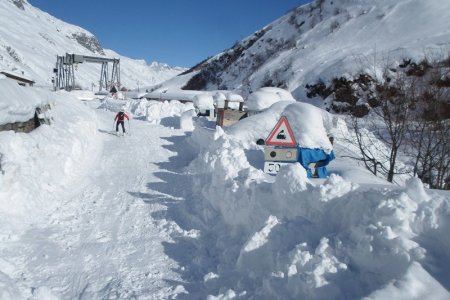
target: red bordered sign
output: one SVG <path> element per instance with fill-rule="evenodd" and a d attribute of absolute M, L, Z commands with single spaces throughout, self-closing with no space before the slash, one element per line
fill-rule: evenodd
<path fill-rule="evenodd" d="M 298 146 L 288 121 L 286 117 L 282 116 L 271 132 L 266 140 L 265 145 L 282 146 L 291 146 L 289 147 Z"/>

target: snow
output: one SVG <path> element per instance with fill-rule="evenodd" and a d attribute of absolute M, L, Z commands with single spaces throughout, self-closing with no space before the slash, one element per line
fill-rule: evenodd
<path fill-rule="evenodd" d="M 24 0 L 20 0 L 24 5 L 24 10 L 20 9 L 13 4 L 11 0 L 0 1 L 0 70 L 19 74 L 23 77 L 36 81 L 36 85 L 52 87 L 53 69 L 56 63 L 56 56 L 71 53 L 89 56 L 113 58 L 120 58 L 122 85 L 128 88 L 133 88 L 141 86 L 153 86 L 173 77 L 184 71 L 184 68 L 171 67 L 165 64 L 154 62 L 149 64 L 143 60 L 134 60 L 107 49 L 103 49 L 94 45 L 95 38 L 92 33 L 80 27 L 66 23 L 34 7 Z M 77 65 L 75 72 L 75 83 L 86 89 L 98 91 L 101 65 L 97 64 L 82 63 Z M 76 36 L 86 38 L 84 45 L 76 40 Z"/>
<path fill-rule="evenodd" d="M 125 111 L 130 112 L 134 118 L 148 121 L 154 124 L 159 124 L 166 121 L 166 125 L 170 123 L 173 128 L 179 126 L 178 117 L 179 116 L 186 111 L 194 109 L 192 103 L 184 104 L 176 100 L 168 101 L 158 101 L 152 100 L 148 101 L 145 99 L 128 101 L 120 100 L 109 97 L 105 97 L 102 101 L 101 108 L 117 112 L 121 109 L 125 109 Z"/>
<path fill-rule="evenodd" d="M 54 96 L 48 93 L 41 92 L 37 92 L 32 88 L 19 86 L 16 81 L 4 77 L 0 79 L 0 88 L 2 92 L 0 94 L 0 125 L 9 123 L 22 122 L 28 121 L 34 117 L 36 107 L 41 107 L 47 104 L 51 104 L 54 100 Z"/>
<path fill-rule="evenodd" d="M 231 100 L 230 107 L 235 108 L 239 108 L 239 102 L 243 102 L 244 100 L 242 96 L 231 91 L 216 90 L 214 91 L 205 91 L 183 90 L 176 89 L 170 90 L 167 88 L 159 89 L 155 91 L 147 93 L 143 96 L 149 99 L 164 101 L 176 100 L 186 102 L 193 102 L 194 106 L 199 110 L 212 109 L 215 105 L 219 107 L 224 107 L 224 100 Z M 173 82 L 179 82 L 179 79 L 174 79 Z"/>
<path fill-rule="evenodd" d="M 430 299 L 443 300 L 448 298 L 448 291 L 437 281 L 426 272 L 420 264 L 413 262 L 403 277 L 388 284 L 384 289 L 376 291 L 363 299 L 388 299 L 386 298 L 395 299 L 407 300 L 418 299 Z"/>
<path fill-rule="evenodd" d="M 77 297 L 102 298 L 111 296 L 168 299 L 183 295 L 189 298 L 232 299 L 237 297 L 265 299 L 305 298 L 312 299 L 364 298 L 371 299 L 424 297 L 427 285 L 433 286 L 432 299 L 443 299 L 449 296 L 448 269 L 450 242 L 446 231 L 450 218 L 449 193 L 426 190 L 418 179 L 410 179 L 403 188 L 389 185 L 349 164 L 339 157 L 340 147 L 335 148 L 341 175 L 332 172 L 328 179 L 308 179 L 304 168 L 298 163 L 283 167 L 276 177 L 262 172 L 263 155 L 261 146 L 255 144 L 255 138 L 267 136 L 279 117 L 286 114 L 294 131 L 303 130 L 305 135 L 322 136 L 314 145 L 328 149 L 327 132 L 332 129 L 334 116 L 308 104 L 286 101 L 277 102 L 260 114 L 245 119 L 224 130 L 194 115 L 192 103 L 105 99 L 83 102 L 67 92 L 52 93 L 30 88 L 34 98 L 54 99 L 53 124 L 40 127 L 28 135 L 0 131 L 1 174 L 0 199 L 1 231 L 0 298 L 72 298 Z M 114 113 L 123 106 L 130 115 L 129 135 L 120 138 L 110 134 Z M 304 122 L 314 122 L 315 127 L 304 127 Z M 360 174 L 359 178 L 346 177 L 354 172 Z"/>
<path fill-rule="evenodd" d="M 281 116 L 286 116 L 290 126 L 293 131 L 295 139 L 300 147 L 311 148 L 317 148 L 325 150 L 328 153 L 333 149 L 328 137 L 334 135 L 333 122 L 336 122 L 331 114 L 312 105 L 305 103 L 290 101 L 278 101 L 261 113 L 249 117 L 231 126 L 227 131 L 232 135 L 247 143 L 255 142 L 259 139 L 265 140 L 274 128 Z"/>
<path fill-rule="evenodd" d="M 352 183 L 335 174 L 323 182 L 307 179 L 305 170 L 298 164 L 284 168 L 274 182 L 259 170 L 252 167 L 242 157 L 246 153 L 239 149 L 239 142 L 224 133 L 217 137 L 214 144 L 191 163 L 189 172 L 193 177 L 198 196 L 205 204 L 196 206 L 207 210 L 200 213 L 205 223 L 205 230 L 216 237 L 210 245 L 228 245 L 226 253 L 218 246 L 213 254 L 218 256 L 214 265 L 227 274 L 226 270 L 237 268 L 228 287 L 236 291 L 239 287 L 257 298 L 302 298 L 315 299 L 348 297 L 359 298 L 372 289 L 382 289 L 383 285 L 407 272 L 413 263 L 425 263 L 428 250 L 417 243 L 436 225 L 436 207 L 444 214 L 439 217 L 442 226 L 446 226 L 444 219 L 448 219 L 448 193 L 443 197 L 436 195 L 434 204 L 430 203 L 429 196 L 424 199 L 416 196 L 427 194 L 419 181 L 413 179 L 404 190 L 388 189 L 383 186 L 376 188 Z M 446 288 L 439 288 L 436 297 L 449 297 Z M 273 226 L 275 218 L 282 221 Z M 421 192 L 412 194 L 410 188 Z M 424 207 L 431 215 L 422 211 Z M 288 278 L 287 282 L 278 278 Z M 242 282 L 247 282 L 247 286 L 242 286 Z M 274 278 L 270 274 L 278 274 Z M 209 245 L 208 251 L 213 251 Z M 418 199 L 421 207 L 417 206 Z"/>
<path fill-rule="evenodd" d="M 190 131 L 194 130 L 195 127 L 193 121 L 193 117 L 197 115 L 194 109 L 190 109 L 182 113 L 180 117 L 180 128 L 186 130 L 186 131 Z"/>
<path fill-rule="evenodd" d="M 55 94 L 37 89 L 21 87 L 14 82 L 10 89 L 18 94 L 8 94 L 21 103 L 25 103 L 19 108 L 30 112 L 25 119 L 34 117 L 34 105 L 52 99 L 52 110 L 54 126 L 43 125 L 28 135 L 9 131 L 1 132 L 0 153 L 4 154 L 1 163 L 4 174 L 0 183 L 1 191 L 0 210 L 5 213 L 5 221 L 14 218 L 24 218 L 24 222 L 33 222 L 32 218 L 26 217 L 30 210 L 39 209 L 43 206 L 51 210 L 55 208 L 55 203 L 47 198 L 47 193 L 51 194 L 55 187 L 62 187 L 70 182 L 87 168 L 79 162 L 90 163 L 90 158 L 94 157 L 99 145 L 85 139 L 86 136 L 96 137 L 95 117 L 93 113 L 80 104 L 77 99 L 65 93 Z M 21 114 L 19 119 L 14 109 L 17 105 L 8 105 L 8 102 L 0 102 L 1 105 L 9 107 L 13 113 L 1 115 L 7 117 L 3 120 L 24 121 Z M 71 178 L 67 178 L 66 174 L 70 174 Z M 28 198 L 33 196 L 33 202 Z M 13 200 L 14 206 L 9 205 Z M 19 90 L 15 90 L 17 85 Z"/>
<path fill-rule="evenodd" d="M 169 232 L 175 231 L 173 222 L 150 217 L 166 210 L 164 205 L 157 203 L 164 193 L 157 193 L 152 204 L 146 186 L 150 181 L 157 185 L 161 180 L 147 168 L 159 170 L 158 163 L 164 163 L 172 151 L 158 149 L 169 143 L 163 136 L 174 136 L 173 130 L 138 120 L 131 122 L 130 136 L 122 137 L 112 136 L 110 127 L 115 113 L 102 108 L 100 102 L 88 104 L 101 109 L 93 109 L 67 93 L 61 93 L 57 95 L 53 113 L 54 121 L 51 126 L 44 125 L 29 134 L 16 134 L 12 132 L 0 132 L 0 151 L 3 155 L 1 165 L 4 173 L 1 177 L 0 200 L 1 228 L 0 299 L 24 299 L 74 298 L 83 295 L 89 298 L 101 298 L 107 295 L 128 298 L 137 295 L 164 298 L 185 292 L 183 288 L 165 283 L 164 278 L 180 279 L 171 269 L 178 265 L 163 252 L 163 242 L 170 242 Z M 180 235 L 195 236 L 195 231 L 180 231 Z M 146 146 L 142 144 L 143 139 L 150 141 Z"/>
<path fill-rule="evenodd" d="M 332 146 L 328 138 L 328 134 L 324 124 L 323 115 L 327 116 L 329 115 L 325 111 L 321 110 L 314 106 L 309 104 L 296 102 L 291 104 L 286 107 L 282 115 L 286 116 L 289 121 L 290 119 L 290 124 L 297 142 L 300 147 L 311 148 L 317 148 L 325 150 L 328 154 L 332 150 Z"/>
<path fill-rule="evenodd" d="M 247 97 L 246 104 L 248 111 L 261 111 L 269 107 L 275 103 L 281 101 L 295 101 L 292 95 L 287 91 L 283 89 L 279 88 L 268 87 L 264 87 L 251 94 Z"/>
<path fill-rule="evenodd" d="M 246 97 L 256 92 L 259 88 L 269 85 L 278 86 L 288 90 L 297 100 L 308 101 L 319 106 L 323 106 L 323 101 L 318 99 L 308 99 L 306 85 L 316 84 L 320 80 L 328 85 L 333 78 L 346 77 L 352 78 L 363 71 L 375 78 L 382 74 L 387 64 L 399 65 L 404 58 L 410 58 L 418 63 L 424 59 L 442 58 L 448 51 L 450 36 L 448 29 L 450 25 L 450 1 L 396 0 L 332 0 L 320 1 L 316 0 L 292 10 L 260 30 L 239 41 L 235 46 L 208 59 L 206 65 L 208 69 L 203 65 L 178 80 L 178 87 L 184 86 L 189 79 L 203 69 L 215 74 L 206 83 L 206 90 L 214 90 L 223 86 Z M 171 80 L 171 88 L 176 87 Z"/>
<path fill-rule="evenodd" d="M 278 219 L 274 216 L 269 216 L 269 217 L 265 224 L 264 228 L 260 231 L 255 233 L 251 238 L 246 244 L 243 251 L 248 252 L 253 251 L 261 247 L 265 244 L 266 244 L 268 240 L 268 236 L 271 232 L 274 227 L 279 224 L 279 223 Z"/>
<path fill-rule="evenodd" d="M 194 106 L 200 110 L 203 110 L 214 109 L 214 101 L 212 96 L 210 95 L 196 95 L 193 100 L 193 102 Z"/>
<path fill-rule="evenodd" d="M 0 299 L 337 299 L 450 299 L 450 192 L 426 189 L 419 179 L 406 177 L 395 185 L 375 176 L 346 157 L 356 151 L 348 142 L 351 136 L 344 119 L 306 103 L 296 102 L 281 89 L 263 88 L 261 98 L 255 96 L 254 107 L 263 110 L 226 128 L 215 127 L 215 122 L 196 116 L 193 102 L 117 99 L 93 95 L 92 91 L 51 92 L 35 87 L 21 87 L 9 79 L 0 78 L 0 123 L 22 121 L 32 117 L 36 106 L 50 104 L 53 121 L 27 134 L 0 130 Z M 286 116 L 300 146 L 333 150 L 337 156 L 328 167 L 330 175 L 327 179 L 308 178 L 305 170 L 298 162 L 283 166 L 275 177 L 263 172 L 263 147 L 255 142 L 267 137 L 281 116 Z M 113 121 L 116 112 L 123 108 L 130 116 L 126 136 L 116 136 Z M 243 98 L 235 91 L 218 90 L 191 94 L 208 96 L 208 102 Z M 406 3 L 419 5 L 409 10 L 424 9 L 429 16 L 433 10 L 414 0 L 394 3 L 394 17 Z M 327 49 L 317 50 L 314 45 L 306 45 L 305 50 L 325 64 Z M 178 93 L 176 86 L 187 77 L 180 76 L 154 92 L 161 93 L 163 88 Z M 303 63 L 302 68 L 322 74 L 326 69 Z M 19 15 L 8 0 L 0 5 L 14 16 Z M 26 16 L 31 10 L 37 17 L 55 20 L 27 6 Z M 380 140 L 373 145 L 380 152 L 385 151 Z M 371 2 L 363 0 L 359 8 L 364 11 Z M 376 16 L 369 9 L 361 18 Z M 58 37 L 45 28 L 48 39 Z M 329 143 L 328 135 L 335 136 L 334 146 Z M 17 28 L 12 34 L 27 36 Z M 31 64 L 36 75 L 40 74 L 39 68 Z M 438 41 L 441 35 L 426 38 Z M 357 13 L 356 5 L 349 13 Z"/>

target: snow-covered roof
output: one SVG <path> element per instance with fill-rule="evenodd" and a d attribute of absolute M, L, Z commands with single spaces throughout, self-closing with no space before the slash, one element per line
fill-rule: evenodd
<path fill-rule="evenodd" d="M 264 87 L 259 89 L 255 92 L 250 94 L 245 102 L 248 110 L 251 111 L 260 111 L 269 107 L 275 103 L 281 101 L 295 101 L 292 95 L 289 91 L 280 88 L 270 87 Z"/>
<path fill-rule="evenodd" d="M 200 95 L 206 94 L 206 92 L 201 91 L 179 90 L 170 91 L 166 90 L 161 90 L 163 91 L 157 91 L 146 93 L 144 97 L 149 99 L 166 100 L 176 100 L 193 102 L 195 96 Z"/>
<path fill-rule="evenodd" d="M 225 90 L 213 90 L 215 91 L 211 91 L 211 92 L 215 98 L 222 100 L 227 100 L 233 102 L 244 102 L 244 98 L 239 94 L 236 93 L 236 92 Z"/>
<path fill-rule="evenodd" d="M 14 81 L 4 78 L 0 78 L 0 124 L 3 124 L 19 122 L 24 122 L 30 120 L 34 115 L 36 107 L 45 105 L 50 102 L 50 97 L 49 93 L 32 87 L 24 87 L 19 85 Z"/>
<path fill-rule="evenodd" d="M 28 83 L 32 83 L 36 82 L 22 74 L 19 74 L 15 72 L 7 71 L 0 71 L 0 74 L 2 74 L 7 77 L 10 78 L 20 81 L 26 82 Z"/>
<path fill-rule="evenodd" d="M 201 110 L 215 109 L 214 108 L 214 101 L 212 96 L 208 94 L 204 94 L 202 95 L 196 95 L 193 100 L 193 103 L 195 107 Z"/>
<path fill-rule="evenodd" d="M 189 102 L 194 102 L 195 99 L 201 97 L 212 97 L 214 103 L 224 100 L 228 100 L 234 102 L 243 102 L 244 100 L 242 96 L 234 92 L 222 90 L 206 91 L 182 90 L 170 90 L 164 89 L 152 92 L 146 93 L 144 97 L 149 99 L 162 100 L 177 100 Z"/>

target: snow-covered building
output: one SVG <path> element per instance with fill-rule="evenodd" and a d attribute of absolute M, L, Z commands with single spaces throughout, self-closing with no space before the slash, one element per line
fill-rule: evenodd
<path fill-rule="evenodd" d="M 31 79 L 26 77 L 22 74 L 23 75 L 19 75 L 15 73 L 6 71 L 0 71 L 0 73 L 9 79 L 16 81 L 19 85 L 24 86 L 33 86 L 35 82 Z"/>
<path fill-rule="evenodd" d="M 16 84 L 15 80 L 9 80 L 5 75 L 0 75 L 0 90 L 2 91 L 0 94 L 0 131 L 7 131 L 12 130 L 18 132 L 29 132 L 38 127 L 44 123 L 49 123 L 51 118 L 50 113 L 51 99 L 52 97 L 46 92 L 30 87 L 22 87 Z"/>
<path fill-rule="evenodd" d="M 295 101 L 295 100 L 291 93 L 284 89 L 273 87 L 263 87 L 249 95 L 245 102 L 246 106 L 246 111 L 247 109 L 249 115 L 253 115 L 259 113 L 265 109 L 266 109 L 272 105 L 277 102 L 284 101 Z"/>

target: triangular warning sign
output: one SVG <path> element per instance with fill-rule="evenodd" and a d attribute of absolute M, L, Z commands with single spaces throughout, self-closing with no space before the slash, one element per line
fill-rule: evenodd
<path fill-rule="evenodd" d="M 297 146 L 297 143 L 288 121 L 286 117 L 282 116 L 269 135 L 269 136 L 266 141 L 266 145 L 281 146 Z"/>

